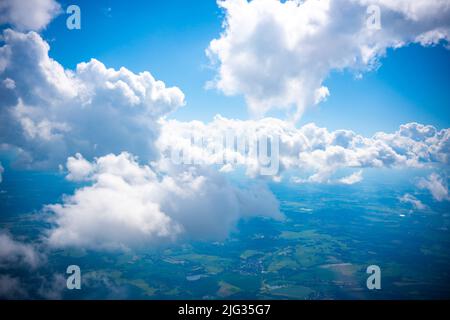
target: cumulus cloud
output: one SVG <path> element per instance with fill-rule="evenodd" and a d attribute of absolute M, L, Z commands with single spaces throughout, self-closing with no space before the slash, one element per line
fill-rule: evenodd
<path fill-rule="evenodd" d="M 423 210 L 427 208 L 421 201 L 412 195 L 408 193 L 406 193 L 401 197 L 399 198 L 400 202 L 412 205 L 414 209 L 419 210 Z"/>
<path fill-rule="evenodd" d="M 35 268 L 40 265 L 42 261 L 42 257 L 35 249 L 32 245 L 26 244 L 15 240 L 10 236 L 4 232 L 0 232 L 0 268 L 5 268 L 25 266 Z"/>
<path fill-rule="evenodd" d="M 273 108 L 294 109 L 293 114 L 294 118 L 300 117 L 306 107 L 319 103 L 329 95 L 329 90 L 322 84 L 331 72 L 337 70 L 350 70 L 358 74 L 375 68 L 388 48 L 399 48 L 410 43 L 418 43 L 425 46 L 437 44 L 441 41 L 448 43 L 450 32 L 450 0 L 389 1 L 385 0 L 308 0 L 304 1 L 292 0 L 281 1 L 275 0 L 219 0 L 217 4 L 225 10 L 224 29 L 220 37 L 211 41 L 206 53 L 218 69 L 218 75 L 212 84 L 227 95 L 244 95 L 252 115 L 261 116 Z M 368 6 L 377 6 L 381 13 L 381 28 L 375 28 L 368 22 L 373 20 L 367 12 Z"/>
<path fill-rule="evenodd" d="M 47 206 L 47 210 L 52 213 L 52 222 L 55 226 L 48 232 L 48 243 L 55 247 L 77 246 L 84 248 L 114 250 L 150 246 L 164 242 L 169 242 L 182 238 L 204 240 L 225 238 L 240 218 L 256 215 L 281 218 L 277 201 L 273 195 L 266 187 L 259 185 L 245 189 L 234 188 L 221 174 L 207 168 L 174 166 L 169 162 L 162 162 L 155 167 L 138 164 L 137 159 L 128 153 L 112 154 L 99 158 L 92 162 L 88 162 L 80 155 L 68 159 L 69 179 L 88 182 L 88 186 L 78 189 L 73 195 L 65 197 L 63 203 Z"/>
<path fill-rule="evenodd" d="M 17 29 L 23 31 L 34 30 L 38 31 L 46 27 L 53 18 L 61 12 L 61 6 L 54 0 L 2 0 L 0 3 L 0 25 L 5 24 L 12 26 Z"/>
<path fill-rule="evenodd" d="M 179 153 L 184 159 L 194 163 L 213 165 L 218 163 L 222 166 L 221 170 L 228 172 L 240 167 L 246 168 L 248 176 L 260 176 L 262 164 L 248 152 L 249 142 L 254 141 L 260 136 L 277 137 L 274 141 L 278 141 L 277 150 L 272 150 L 272 161 L 279 161 L 279 174 L 291 169 L 310 175 L 297 180 L 304 182 L 329 182 L 331 177 L 340 169 L 347 168 L 361 169 L 366 168 L 394 167 L 411 168 L 448 166 L 450 129 L 438 130 L 434 127 L 413 123 L 402 125 L 397 132 L 391 133 L 380 132 L 371 137 L 365 137 L 348 130 L 337 130 L 331 132 L 312 123 L 297 128 L 289 122 L 272 118 L 242 121 L 216 116 L 212 122 L 204 123 L 199 121 L 183 122 L 172 120 L 161 120 L 162 129 L 157 145 L 163 155 L 172 158 Z M 358 172 L 341 180 L 341 183 L 353 183 L 362 180 L 362 173 Z M 227 139 L 232 142 L 227 144 Z M 231 135 L 231 139 L 226 137 Z"/>
<path fill-rule="evenodd" d="M 132 154 L 138 156 L 141 163 L 159 159 L 160 152 L 153 146 L 160 129 L 159 119 L 184 104 L 184 94 L 176 87 L 170 88 L 147 72 L 136 74 L 124 68 L 117 70 L 109 69 L 96 59 L 78 64 L 75 70 L 67 70 L 49 56 L 49 45 L 35 32 L 22 33 L 8 29 L 3 32 L 4 43 L 0 50 L 0 122 L 0 135 L 2 150 L 14 150 L 23 164 L 38 167 L 54 166 L 67 160 L 68 179 L 89 184 L 66 197 L 62 203 L 48 206 L 47 210 L 53 214 L 54 228 L 48 232 L 48 243 L 55 247 L 73 246 L 108 249 L 125 249 L 137 246 L 176 240 L 184 237 L 197 239 L 224 238 L 241 218 L 253 215 L 280 217 L 277 201 L 267 187 L 256 183 L 245 189 L 234 188 L 222 174 L 207 166 L 190 167 L 173 165 L 166 161 L 140 166 Z"/>
<path fill-rule="evenodd" d="M 421 178 L 418 183 L 418 186 L 423 189 L 427 189 L 431 193 L 433 197 L 436 201 L 445 201 L 443 200 L 449 201 L 450 199 L 448 192 L 448 186 L 446 180 L 435 173 L 431 173 L 427 178 Z"/>
<path fill-rule="evenodd" d="M 362 171 L 362 170 L 359 171 L 354 173 L 346 177 L 340 179 L 339 181 L 340 183 L 350 185 L 355 184 L 363 180 Z"/>
<path fill-rule="evenodd" d="M 153 142 L 158 133 L 157 119 L 184 105 L 184 94 L 177 87 L 168 87 L 161 81 L 157 80 L 147 71 L 136 74 L 124 68 L 116 70 L 107 67 L 96 59 L 78 64 L 75 70 L 67 70 L 49 56 L 49 45 L 36 32 L 22 33 L 8 29 L 3 32 L 4 45 L 0 49 L 0 123 L 8 125 L 0 125 L 0 139 L 6 147 L 16 150 L 23 163 L 42 167 L 64 163 L 68 156 L 80 152 L 87 157 L 100 156 L 113 152 L 117 153 L 128 151 L 138 155 L 143 159 L 152 159 L 154 152 Z"/>

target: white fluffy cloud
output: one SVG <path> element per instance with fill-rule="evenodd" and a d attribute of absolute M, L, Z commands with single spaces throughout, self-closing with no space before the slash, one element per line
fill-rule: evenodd
<path fill-rule="evenodd" d="M 33 268 L 37 267 L 42 261 L 42 257 L 35 249 L 32 245 L 22 243 L 13 239 L 6 233 L 0 232 L 0 268 L 5 267 L 14 267 L 25 266 Z"/>
<path fill-rule="evenodd" d="M 12 26 L 19 30 L 25 31 L 30 30 L 40 30 L 46 27 L 53 18 L 54 17 L 61 12 L 61 6 L 54 0 L 2 0 L 0 3 L 0 25 L 7 24 Z"/>
<path fill-rule="evenodd" d="M 75 70 L 66 70 L 56 61 L 49 57 L 49 45 L 36 32 L 22 33 L 7 29 L 3 32 L 4 44 L 0 49 L 0 136 L 3 146 L 16 149 L 22 160 L 37 166 L 63 163 L 68 156 L 81 152 L 88 157 L 104 155 L 111 152 L 116 153 L 128 151 L 138 155 L 143 159 L 151 159 L 154 154 L 153 142 L 158 133 L 157 119 L 184 105 L 184 94 L 176 87 L 166 87 L 162 81 L 156 80 L 148 71 L 136 74 L 124 68 L 117 70 L 106 68 L 100 61 L 93 59 L 88 62 L 78 64 Z"/>
<path fill-rule="evenodd" d="M 330 92 L 322 83 L 332 71 L 348 69 L 358 73 L 372 69 L 378 64 L 379 58 L 385 54 L 387 48 L 398 48 L 411 43 L 419 43 L 423 45 L 432 45 L 442 40 L 448 43 L 450 32 L 450 0 L 402 0 L 398 1 L 380 0 L 288 0 L 284 1 L 272 0 L 219 0 L 218 4 L 225 10 L 224 30 L 220 37 L 211 41 L 206 53 L 218 67 L 218 74 L 213 85 L 228 95 L 244 94 L 251 112 L 257 116 L 261 116 L 273 107 L 288 109 L 294 107 L 294 117 L 299 118 L 306 107 L 316 104 L 326 98 Z M 368 15 L 367 8 L 371 5 L 379 6 L 381 13 L 381 29 L 377 30 L 367 26 Z"/>
<path fill-rule="evenodd" d="M 426 189 L 432 194 L 433 198 L 437 201 L 445 201 L 443 200 L 449 201 L 450 199 L 448 192 L 448 188 L 446 180 L 435 173 L 433 173 L 429 175 L 427 179 L 423 178 L 421 178 L 417 185 L 421 188 Z"/>
<path fill-rule="evenodd" d="M 127 153 L 116 155 L 111 154 L 89 162 L 80 155 L 68 159 L 67 165 L 69 172 L 68 179 L 89 182 L 88 186 L 78 189 L 73 195 L 65 197 L 63 204 L 47 205 L 47 210 L 52 213 L 53 228 L 48 233 L 48 243 L 54 247 L 76 246 L 95 249 L 125 249 L 150 246 L 163 242 L 168 242 L 182 238 L 202 240 L 225 238 L 240 218 L 255 215 L 281 218 L 277 200 L 266 187 L 259 185 L 246 189 L 238 189 L 229 184 L 223 176 L 207 168 L 173 166 L 168 162 L 163 162 L 157 165 L 158 169 L 145 165 L 139 165 L 133 156 Z"/>
<path fill-rule="evenodd" d="M 224 137 L 231 133 L 237 140 L 244 141 L 260 136 L 278 137 L 279 143 L 278 157 L 280 172 L 290 169 L 310 175 L 305 178 L 299 178 L 298 181 L 327 182 L 336 171 L 343 168 L 352 168 L 356 169 L 386 167 L 409 167 L 414 168 L 430 166 L 447 166 L 449 162 L 450 142 L 450 129 L 438 130 L 434 127 L 413 123 L 402 125 L 396 133 L 379 132 L 372 137 L 364 137 L 348 130 L 329 131 L 314 124 L 308 124 L 298 128 L 288 122 L 272 118 L 246 121 L 227 119 L 217 115 L 213 121 L 206 124 L 198 121 L 184 122 L 173 120 L 163 120 L 161 134 L 157 144 L 162 153 L 166 157 L 179 153 L 192 159 L 192 163 L 217 164 L 224 158 L 222 171 L 230 171 L 239 166 L 244 166 L 251 177 L 259 175 L 261 165 L 246 152 L 247 149 L 238 148 L 236 143 L 224 144 Z M 354 183 L 362 180 L 362 172 L 358 171 L 351 176 L 341 179 L 340 183 Z"/>

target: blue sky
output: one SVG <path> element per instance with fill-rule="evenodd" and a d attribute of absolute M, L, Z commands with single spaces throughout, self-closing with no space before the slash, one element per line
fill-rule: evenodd
<path fill-rule="evenodd" d="M 210 41 L 220 35 L 224 13 L 213 0 L 198 1 L 193 5 L 187 1 L 176 0 L 172 1 L 133 1 L 133 6 L 126 2 L 108 1 L 77 1 L 82 11 L 82 29 L 70 31 L 64 27 L 67 15 L 63 14 L 55 19 L 42 34 L 51 44 L 50 55 L 67 68 L 74 68 L 77 63 L 94 57 L 113 69 L 125 66 L 134 72 L 149 70 L 156 78 L 165 80 L 166 84 L 179 86 L 186 95 L 187 105 L 169 116 L 183 121 L 192 120 L 210 121 L 216 113 L 231 118 L 247 119 L 249 116 L 243 96 L 227 96 L 215 89 L 205 89 L 206 82 L 213 79 L 215 74 L 205 53 Z M 393 132 L 401 124 L 413 121 L 446 129 L 450 124 L 450 119 L 448 115 L 450 72 L 450 54 L 443 46 L 423 47 L 419 45 L 409 45 L 399 49 L 389 49 L 378 70 L 365 73 L 362 79 L 355 79 L 354 73 L 348 71 L 334 72 L 325 81 L 331 94 L 327 101 L 307 110 L 299 125 L 310 122 L 332 129 L 351 129 L 366 136 L 378 131 Z M 278 111 L 267 114 L 283 117 Z M 62 8 L 66 7 L 65 2 L 61 2 Z"/>

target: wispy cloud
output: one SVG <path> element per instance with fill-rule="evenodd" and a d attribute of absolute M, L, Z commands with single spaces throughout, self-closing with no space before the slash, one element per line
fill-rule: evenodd
<path fill-rule="evenodd" d="M 449 201 L 450 199 L 448 192 L 448 186 L 444 178 L 435 173 L 431 173 L 427 178 L 421 178 L 418 183 L 418 186 L 423 189 L 427 189 L 431 193 L 433 197 L 436 201 Z"/>
<path fill-rule="evenodd" d="M 407 193 L 398 199 L 403 203 L 404 203 L 412 205 L 414 209 L 419 210 L 423 210 L 427 208 L 427 206 L 425 205 L 418 199 L 412 195 L 408 193 Z"/>

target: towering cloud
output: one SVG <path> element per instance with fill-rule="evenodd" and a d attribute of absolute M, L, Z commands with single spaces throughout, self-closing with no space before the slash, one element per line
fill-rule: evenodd
<path fill-rule="evenodd" d="M 244 94 L 251 112 L 260 117 L 273 108 L 293 109 L 294 118 L 300 117 L 305 108 L 318 103 L 327 97 L 330 93 L 323 83 L 332 70 L 350 70 L 358 74 L 376 67 L 388 48 L 399 48 L 410 43 L 419 43 L 423 45 L 432 45 L 443 41 L 448 44 L 450 32 L 450 0 L 391 1 L 387 0 L 288 0 L 284 1 L 272 0 L 219 0 L 218 4 L 225 10 L 224 30 L 220 37 L 211 41 L 207 53 L 218 68 L 218 74 L 213 85 L 228 95 Z"/>
<path fill-rule="evenodd" d="M 80 152 L 89 157 L 104 155 L 111 152 L 119 153 L 126 150 L 135 153 L 143 159 L 151 159 L 154 155 L 153 141 L 158 134 L 156 120 L 184 104 L 184 94 L 176 87 L 167 88 L 162 81 L 157 80 L 148 72 L 135 74 L 125 68 L 117 70 L 106 68 L 100 61 L 93 59 L 86 63 L 79 63 L 75 70 L 66 70 L 56 61 L 49 57 L 49 45 L 36 32 L 22 33 L 7 29 L 3 32 L 4 44 L 0 49 L 0 139 L 5 146 L 16 150 L 24 162 L 31 163 L 35 166 L 46 166 L 63 163 L 68 156 Z"/>

